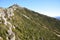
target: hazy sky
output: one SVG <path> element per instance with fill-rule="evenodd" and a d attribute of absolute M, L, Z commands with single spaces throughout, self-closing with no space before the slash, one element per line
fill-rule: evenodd
<path fill-rule="evenodd" d="M 27 8 L 35 11 L 41 13 L 52 17 L 56 16 L 60 16 L 60 0 L 0 0 L 0 7 L 5 7 L 5 8 L 10 6 L 16 3 L 17 4 L 19 5 Z"/>

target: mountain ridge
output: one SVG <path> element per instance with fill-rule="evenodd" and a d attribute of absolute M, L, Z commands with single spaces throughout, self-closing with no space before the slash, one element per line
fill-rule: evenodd
<path fill-rule="evenodd" d="M 47 15 L 43 15 L 28 9 L 24 7 L 20 7 L 16 5 L 13 5 L 5 9 L 0 9 L 0 40 L 60 40 L 60 26 L 59 28 L 60 24 L 60 21 L 54 18 L 46 16 Z"/>

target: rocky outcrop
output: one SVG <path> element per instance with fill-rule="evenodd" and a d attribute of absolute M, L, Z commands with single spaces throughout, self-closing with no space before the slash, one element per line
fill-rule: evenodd
<path fill-rule="evenodd" d="M 11 21 L 11 17 L 14 16 L 13 9 L 11 8 L 7 9 L 0 8 L 0 20 L 4 19 L 2 20 L 4 20 L 4 25 L 7 25 L 5 26 L 9 25 L 8 28 L 10 29 L 7 30 L 8 34 L 7 35 L 6 40 L 15 40 L 15 34 L 12 30 L 12 28 L 15 28 L 14 25 L 13 25 L 8 21 L 6 20 L 9 18 Z M 3 38 L 1 37 L 0 37 L 1 40 Z M 8 17 L 4 17 L 7 15 Z M 0 23 L 2 23 L 1 21 Z M 5 11 L 6 10 L 6 13 Z"/>

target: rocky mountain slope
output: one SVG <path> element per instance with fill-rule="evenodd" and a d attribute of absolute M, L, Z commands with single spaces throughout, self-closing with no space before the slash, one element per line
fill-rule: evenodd
<path fill-rule="evenodd" d="M 43 15 L 36 12 L 30 10 L 24 7 L 21 7 L 17 5 L 13 5 L 8 8 L 0 8 L 0 40 L 60 40 L 60 21 L 54 18 Z"/>

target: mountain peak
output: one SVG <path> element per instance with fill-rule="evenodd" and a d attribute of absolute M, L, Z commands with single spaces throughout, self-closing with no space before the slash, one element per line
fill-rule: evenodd
<path fill-rule="evenodd" d="M 16 4 L 11 5 L 13 6 L 20 7 L 18 6 L 20 5 Z"/>
<path fill-rule="evenodd" d="M 14 4 L 8 8 L 14 7 L 18 7 L 19 9 L 19 7 L 22 8 L 22 7 L 17 4 Z"/>
<path fill-rule="evenodd" d="M 22 9 L 24 8 L 20 6 L 17 4 L 13 4 L 12 6 L 8 7 L 8 9 L 11 8 L 14 10 L 16 10 L 18 7 L 18 9 Z"/>

